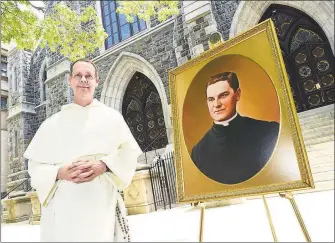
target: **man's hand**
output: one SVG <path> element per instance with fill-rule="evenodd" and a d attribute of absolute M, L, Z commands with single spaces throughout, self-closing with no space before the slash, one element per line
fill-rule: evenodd
<path fill-rule="evenodd" d="M 69 165 L 66 165 L 58 169 L 57 179 L 65 180 L 70 181 L 74 181 L 75 178 L 77 178 L 77 176 L 83 173 L 93 172 L 91 168 L 91 166 L 88 162 L 88 160 L 84 161 L 78 161 Z"/>
<path fill-rule="evenodd" d="M 106 164 L 103 162 L 99 160 L 100 161 L 90 161 L 92 162 L 86 161 L 81 161 L 75 162 L 71 165 L 73 165 L 70 170 L 72 171 L 72 181 L 76 183 L 81 183 L 91 181 L 102 174 L 107 170 Z"/>

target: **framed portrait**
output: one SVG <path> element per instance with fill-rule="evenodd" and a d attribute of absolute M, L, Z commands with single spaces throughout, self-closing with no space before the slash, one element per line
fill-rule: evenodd
<path fill-rule="evenodd" d="M 170 71 L 169 76 L 177 185 L 178 201 L 182 203 L 216 200 L 314 188 L 314 184 L 297 116 L 288 78 L 272 20 L 268 19 L 253 28 L 203 53 L 196 58 Z"/>

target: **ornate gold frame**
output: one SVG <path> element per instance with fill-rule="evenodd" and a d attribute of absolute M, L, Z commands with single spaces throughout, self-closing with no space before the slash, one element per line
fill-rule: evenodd
<path fill-rule="evenodd" d="M 314 188 L 314 183 L 298 120 L 287 74 L 273 23 L 270 18 L 236 37 L 225 42 L 176 68 L 169 71 L 169 83 L 171 102 L 173 133 L 174 140 L 175 162 L 177 182 L 178 201 L 184 203 L 225 199 L 230 198 L 251 196 Z M 262 53 L 264 59 L 265 54 L 266 61 L 272 69 L 272 81 L 275 87 L 280 105 L 280 109 L 281 129 L 287 131 L 294 146 L 289 146 L 294 150 L 295 158 L 300 175 L 300 179 L 287 182 L 262 185 L 236 189 L 232 188 L 221 190 L 204 190 L 196 194 L 190 194 L 185 191 L 185 186 L 191 187 L 196 185 L 188 185 L 189 182 L 184 180 L 186 174 L 184 166 L 187 158 L 181 154 L 185 148 L 182 127 L 182 117 L 181 110 L 185 97 L 185 73 L 192 68 L 195 73 L 194 68 L 198 65 L 200 70 L 202 66 L 212 58 L 225 55 L 228 51 L 244 55 L 238 52 L 243 49 L 239 48 L 239 44 L 254 41 L 253 38 L 260 38 L 262 34 L 262 44 L 270 45 L 269 53 Z M 184 73 L 183 80 L 179 77 Z"/>

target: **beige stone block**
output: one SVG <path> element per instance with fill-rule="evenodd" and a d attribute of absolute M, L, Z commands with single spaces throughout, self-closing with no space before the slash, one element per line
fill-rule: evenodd
<path fill-rule="evenodd" d="M 15 205 L 15 201 L 12 199 L 6 199 L 8 200 L 3 200 L 2 202 L 7 209 L 7 218 L 4 219 L 6 223 L 7 222 L 14 221 L 16 217 Z"/>
<path fill-rule="evenodd" d="M 193 48 L 193 53 L 194 51 L 195 56 L 199 56 L 203 51 L 204 53 L 204 48 L 202 44 L 200 44 L 198 45 Z"/>
<path fill-rule="evenodd" d="M 30 201 L 30 198 L 26 196 L 22 196 L 16 198 L 4 200 L 3 203 L 6 205 L 8 214 L 7 219 L 3 220 L 7 223 L 13 223 L 23 221 L 28 219 L 32 212 Z"/>
<path fill-rule="evenodd" d="M 143 214 L 148 213 L 154 210 L 153 200 L 153 196 L 150 178 L 148 169 L 143 171 L 137 171 L 130 185 L 125 189 L 124 194 L 124 198 L 126 207 L 129 215 L 139 214 Z"/>
<path fill-rule="evenodd" d="M 211 25 L 205 28 L 205 31 L 206 35 L 210 34 L 217 31 L 217 26 L 213 24 L 214 25 Z"/>
<path fill-rule="evenodd" d="M 207 4 L 187 14 L 185 14 L 185 21 L 188 22 L 195 20 L 195 19 L 205 15 L 209 13 L 211 9 L 210 10 L 210 6 L 211 5 Z"/>

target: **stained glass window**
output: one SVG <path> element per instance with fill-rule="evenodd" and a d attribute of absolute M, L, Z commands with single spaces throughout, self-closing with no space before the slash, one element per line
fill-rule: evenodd
<path fill-rule="evenodd" d="M 101 7 L 102 11 L 102 16 L 104 28 L 108 35 L 108 37 L 105 42 L 106 49 L 120 42 L 121 41 L 125 40 L 134 35 L 147 28 L 146 22 L 142 20 L 138 20 L 138 19 L 135 15 L 133 23 L 128 23 L 124 14 L 120 14 L 115 11 L 118 5 L 117 1 L 102 1 Z"/>
<path fill-rule="evenodd" d="M 260 23 L 269 18 L 273 20 L 278 38 L 286 69 L 289 77 L 292 93 L 296 106 L 297 111 L 299 112 L 334 103 L 334 94 L 335 90 L 334 75 L 334 56 L 327 38 L 321 26 L 312 18 L 301 11 L 287 6 L 271 4 L 259 21 Z"/>
<path fill-rule="evenodd" d="M 7 97 L 1 97 L 1 109 L 7 109 Z"/>
<path fill-rule="evenodd" d="M 294 51 L 302 45 L 308 42 L 323 42 L 322 38 L 321 38 L 314 32 L 310 30 L 303 28 L 299 28 L 295 34 L 293 38 L 291 43 L 290 50 L 292 52 Z"/>

